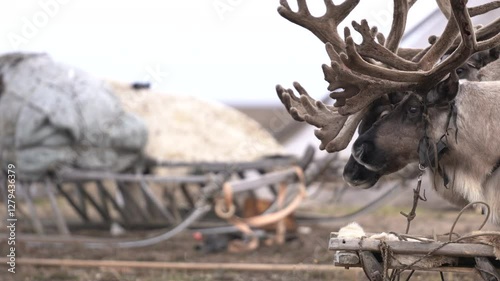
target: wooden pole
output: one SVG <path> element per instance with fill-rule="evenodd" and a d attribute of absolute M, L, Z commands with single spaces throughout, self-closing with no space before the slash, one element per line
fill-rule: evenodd
<path fill-rule="evenodd" d="M 425 255 L 432 252 L 432 255 L 438 255 L 457 257 L 494 257 L 493 248 L 492 246 L 482 244 L 464 243 L 450 243 L 443 246 L 444 242 L 431 242 L 427 243 L 403 241 L 386 241 L 386 243 L 394 254 L 416 254 Z M 329 250 L 336 251 L 365 251 L 380 252 L 380 240 L 370 239 L 356 239 L 330 238 L 329 246 Z"/>
<path fill-rule="evenodd" d="M 291 264 L 264 264 L 242 263 L 192 263 L 170 262 L 129 261 L 105 260 L 84 260 L 62 259 L 49 259 L 27 258 L 20 258 L 15 261 L 20 265 L 69 267 L 103 267 L 147 269 L 192 270 L 200 271 L 215 270 L 240 271 L 269 271 L 273 272 L 296 271 L 332 272 L 335 271 L 344 271 L 345 269 L 336 267 L 332 265 Z M 0 258 L 0 263 L 5 264 L 8 260 L 5 258 Z"/>
<path fill-rule="evenodd" d="M 105 267 L 132 269 L 151 269 L 174 270 L 211 271 L 215 270 L 238 271 L 282 272 L 298 271 L 325 272 L 345 271 L 345 268 L 332 265 L 291 264 L 264 264 L 242 263 L 191 263 L 169 262 L 128 261 L 106 260 L 84 260 L 62 259 L 21 258 L 16 259 L 17 264 L 27 266 L 43 266 L 66 267 L 96 267 L 100 268 Z M 447 272 L 470 273 L 476 272 L 474 268 L 452 267 L 440 267 L 438 268 L 420 269 L 424 271 L 438 271 Z M 0 263 L 5 264 L 9 260 L 6 258 L 0 258 Z M 362 268 L 349 268 L 349 270 L 362 272 Z"/>

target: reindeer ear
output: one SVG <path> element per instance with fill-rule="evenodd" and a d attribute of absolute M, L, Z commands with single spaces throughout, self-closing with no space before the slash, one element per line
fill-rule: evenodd
<path fill-rule="evenodd" d="M 455 71 L 452 71 L 448 78 L 438 84 L 435 88 L 428 92 L 426 100 L 429 104 L 434 105 L 443 105 L 447 104 L 455 98 L 458 92 L 459 88 L 459 80 L 458 76 Z"/>
<path fill-rule="evenodd" d="M 475 54 L 469 58 L 468 62 L 472 63 L 476 69 L 479 69 L 498 59 L 500 55 L 500 46 L 496 47 L 485 51 L 479 52 Z"/>
<path fill-rule="evenodd" d="M 402 101 L 406 95 L 406 93 L 404 92 L 391 92 L 393 93 L 389 93 L 388 98 L 389 96 L 390 103 L 393 105 L 395 105 Z"/>

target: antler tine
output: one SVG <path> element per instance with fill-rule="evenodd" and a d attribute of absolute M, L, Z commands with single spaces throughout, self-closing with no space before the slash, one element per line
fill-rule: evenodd
<path fill-rule="evenodd" d="M 455 21 L 449 14 L 453 14 L 453 8 L 451 5 L 449 0 L 436 0 L 439 6 L 444 15 L 448 18 L 448 22 L 443 32 L 444 36 L 439 37 L 433 45 L 422 57 L 419 62 L 419 67 L 424 70 L 430 70 L 443 55 L 451 49 L 455 49 L 458 45 L 460 41 L 459 40 L 456 44 L 454 39 L 459 35 L 459 29 Z M 473 17 L 479 15 L 489 12 L 500 7 L 500 1 L 496 1 L 478 6 L 464 9 L 469 12 L 469 17 Z M 498 33 L 498 28 L 492 28 Z M 465 6 L 465 3 L 461 4 Z M 478 34 L 484 33 L 484 31 Z"/>
<path fill-rule="evenodd" d="M 394 0 L 394 6 L 393 19 L 390 32 L 387 38 L 386 42 L 385 47 L 394 53 L 396 53 L 405 30 L 408 12 L 410 7 L 407 0 Z"/>
<path fill-rule="evenodd" d="M 418 1 L 416 0 L 409 0 L 408 3 L 408 4 L 410 8 Z"/>
<path fill-rule="evenodd" d="M 297 0 L 299 11 L 293 12 L 289 6 L 287 0 L 280 0 L 280 7 L 278 7 L 278 13 L 282 16 L 290 21 L 303 27 L 309 30 L 324 43 L 330 42 L 339 51 L 344 49 L 344 44 L 337 32 L 337 27 L 339 23 L 343 21 L 348 14 L 356 7 L 360 0 L 347 0 L 339 5 L 335 5 L 332 0 L 324 0 L 326 11 L 324 15 L 320 17 L 313 17 L 310 13 L 305 0 Z"/>
<path fill-rule="evenodd" d="M 358 47 L 358 53 L 364 57 L 372 58 L 394 68 L 402 70 L 417 70 L 418 65 L 411 60 L 417 54 L 423 51 L 422 49 L 418 49 L 398 48 L 404 32 L 409 9 L 415 4 L 417 0 L 394 0 L 394 11 L 392 24 L 390 32 L 386 41 L 382 33 L 372 34 L 369 36 L 362 20 L 361 25 L 353 22 L 353 26 L 363 37 L 363 43 Z M 372 39 L 370 37 L 378 39 L 378 44 Z"/>
<path fill-rule="evenodd" d="M 425 51 L 425 49 L 415 48 L 402 48 L 398 49 L 397 55 L 407 60 L 413 61 L 413 59 L 421 53 Z"/>
<path fill-rule="evenodd" d="M 421 73 L 413 71 L 403 71 L 396 69 L 390 69 L 379 66 L 366 62 L 361 56 L 358 52 L 351 36 L 350 35 L 345 39 L 346 45 L 346 51 L 347 55 L 339 56 L 345 65 L 352 70 L 359 73 L 368 75 L 376 78 L 399 82 L 415 82 L 421 79 L 423 75 Z M 389 61 L 385 60 L 382 62 L 386 63 Z"/>
<path fill-rule="evenodd" d="M 356 130 L 366 113 L 368 107 L 365 107 L 364 109 L 352 115 L 350 115 L 339 133 L 326 145 L 325 150 L 328 152 L 336 152 L 345 149 L 351 140 Z M 320 140 L 323 136 L 323 131 L 319 130 L 315 130 L 315 134 Z M 329 131 L 324 131 L 327 133 Z M 331 138 L 330 136 L 327 138 Z"/>
<path fill-rule="evenodd" d="M 484 14 L 500 7 L 500 1 L 492 1 L 494 2 L 485 3 L 485 4 L 474 7 L 468 8 L 469 14 L 472 17 L 479 15 Z"/>
<path fill-rule="evenodd" d="M 491 49 L 500 45 L 500 34 L 497 34 L 497 35 L 489 39 L 478 43 L 477 46 L 476 50 L 478 51 L 482 51 Z"/>
<path fill-rule="evenodd" d="M 500 41 L 500 35 L 497 29 L 496 36 L 484 41 L 477 43 L 476 34 L 469 15 L 469 9 L 465 6 L 467 1 L 465 0 L 450 0 L 452 12 L 460 32 L 462 40 L 458 48 L 446 59 L 438 65 L 429 71 L 426 83 L 422 85 L 426 91 L 425 84 L 432 85 L 436 83 L 449 73 L 453 71 L 467 60 L 473 53 L 491 48 L 497 45 Z"/>
<path fill-rule="evenodd" d="M 419 62 L 419 67 L 423 70 L 427 70 L 431 69 L 448 50 L 452 46 L 453 40 L 458 34 L 459 30 L 452 16 L 448 21 L 448 22 L 443 32 L 444 36 L 438 37 L 434 43 L 422 57 Z"/>
<path fill-rule="evenodd" d="M 449 0 L 436 0 L 438 6 L 444 16 L 448 19 L 450 19 L 451 13 L 451 6 Z"/>
<path fill-rule="evenodd" d="M 374 78 L 370 76 L 354 72 L 344 63 L 347 59 L 347 55 L 343 53 L 339 55 L 330 44 L 326 44 L 326 49 L 331 61 L 331 65 L 322 65 L 325 78 L 330 84 L 328 88 L 331 92 L 330 97 L 337 100 L 335 105 L 338 109 L 339 114 L 344 115 L 350 115 L 363 110 L 366 107 L 372 102 L 381 96 L 390 92 L 403 90 L 407 88 L 409 83 L 404 83 L 385 80 Z M 366 62 L 367 65 L 372 65 Z M 341 89 L 341 91 L 334 91 Z M 351 43 L 353 49 L 354 47 Z"/>
<path fill-rule="evenodd" d="M 418 70 L 418 64 L 395 54 L 394 52 L 388 49 L 381 44 L 376 42 L 374 38 L 382 33 L 374 33 L 373 28 L 370 28 L 366 20 L 362 20 L 360 24 L 354 21 L 352 23 L 353 28 L 362 35 L 363 40 L 361 44 L 356 46 L 356 50 L 361 56 L 374 59 L 383 63 L 388 66 L 403 70 Z M 346 28 L 344 33 L 346 38 L 350 36 L 350 32 L 348 28 Z M 379 42 L 384 40 L 382 38 Z"/>
<path fill-rule="evenodd" d="M 326 81 L 330 84 L 327 90 L 333 91 L 330 95 L 331 98 L 337 100 L 335 104 L 336 107 L 342 107 L 345 103 L 346 99 L 351 98 L 357 95 L 361 87 L 368 85 L 366 81 L 361 79 L 344 65 L 339 55 L 331 44 L 327 43 L 326 48 L 328 54 L 331 60 L 331 67 L 325 64 L 322 66 Z M 343 91 L 334 91 L 341 88 Z"/>
<path fill-rule="evenodd" d="M 484 27 L 480 27 L 476 31 L 476 40 L 485 40 L 497 34 L 500 29 L 500 18 L 497 18 L 496 20 Z M 500 7 L 500 1 L 494 1 L 481 5 L 473 7 L 468 8 L 469 13 L 470 17 L 473 17 L 487 13 Z M 461 42 L 461 36 L 456 36 L 452 46 L 446 51 L 450 53 L 456 49 Z M 448 5 L 441 9 L 443 12 L 445 15 L 447 10 L 451 14 L 451 6 L 449 6 L 449 2 L 443 2 L 438 0 L 438 4 L 443 6 Z M 436 36 L 431 36 L 429 39 L 429 43 L 433 44 L 437 41 L 438 37 Z M 412 61 L 417 61 L 421 59 L 425 53 L 423 53 L 418 59 Z M 431 43 L 431 37 L 433 41 Z M 425 52 L 429 51 L 427 49 Z"/>
<path fill-rule="evenodd" d="M 484 40 L 490 38 L 495 35 L 497 34 L 500 29 L 500 18 L 497 18 L 496 20 L 489 24 L 479 29 L 476 33 L 476 39 L 480 40 Z"/>
<path fill-rule="evenodd" d="M 281 86 L 282 85 L 277 85 L 276 88 L 277 94 L 281 101 L 285 106 L 285 107 L 292 117 L 297 121 L 305 121 L 304 116 L 304 115 L 308 113 L 304 110 L 302 111 L 297 110 L 302 108 L 302 104 L 300 98 L 296 96 L 295 95 L 291 89 L 286 89 Z"/>
<path fill-rule="evenodd" d="M 476 32 L 476 40 L 485 40 L 497 34 L 500 29 L 500 17 L 494 21 L 486 26 L 479 28 Z M 491 11 L 495 9 L 500 8 L 500 1 L 495 1 L 493 2 L 487 3 L 479 6 L 468 8 L 469 13 L 470 17 L 478 16 Z M 429 37 L 429 43 L 432 45 L 422 50 L 419 48 L 420 52 L 412 55 L 414 56 L 410 61 L 417 62 L 421 61 L 423 57 L 436 42 L 438 39 L 438 37 L 434 35 Z M 450 53 L 456 49 L 461 42 L 461 36 L 456 36 L 453 45 L 445 52 Z M 407 58 L 412 57 L 411 53 L 410 55 L 402 54 L 401 51 L 409 51 L 409 49 L 403 49 L 397 54 L 403 57 Z M 443 2 L 437 2 L 440 3 L 445 3 Z"/>
<path fill-rule="evenodd" d="M 336 109 L 310 97 L 306 90 L 297 82 L 294 82 L 294 87 L 300 95 L 297 98 L 291 89 L 285 89 L 279 85 L 276 86 L 276 90 L 280 99 L 294 119 L 298 121 L 304 121 L 319 128 L 315 133 L 316 137 L 321 141 L 320 149 L 325 149 L 329 152 L 339 151 L 345 148 L 350 140 L 351 136 L 345 145 L 344 144 L 346 138 L 345 134 L 351 131 L 344 128 L 344 124 L 354 116 L 345 116 L 339 115 Z M 338 142 L 336 137 L 340 134 L 342 141 Z M 351 123 L 354 119 L 349 122 L 349 126 L 353 126 Z"/>
<path fill-rule="evenodd" d="M 405 30 L 408 13 L 409 10 L 417 0 L 394 0 L 394 8 L 392 26 L 386 41 L 383 34 L 372 31 L 377 27 L 370 29 L 366 20 L 362 20 L 360 24 L 353 22 L 352 24 L 353 28 L 361 34 L 363 38 L 363 42 L 357 47 L 358 51 L 361 56 L 371 58 L 383 63 L 391 67 L 402 70 L 417 70 L 419 65 L 411 61 L 414 55 L 406 56 L 401 56 L 399 53 L 399 45 Z M 402 47 L 401 52 L 403 55 L 409 51 L 403 48 Z M 422 50 L 411 50 L 412 55 Z M 374 40 L 378 38 L 378 43 Z"/>

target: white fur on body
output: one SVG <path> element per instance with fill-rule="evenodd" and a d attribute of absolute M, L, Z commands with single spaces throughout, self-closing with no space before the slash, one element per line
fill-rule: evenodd
<path fill-rule="evenodd" d="M 496 81 L 500 80 L 500 59 L 497 59 L 479 70 L 477 74 L 477 79 L 480 81 Z"/>
<path fill-rule="evenodd" d="M 440 196 L 449 202 L 461 208 L 466 206 L 469 203 L 465 196 L 466 192 L 458 192 L 451 186 L 453 182 L 446 186 L 444 184 L 443 178 L 439 176 L 435 177 L 434 173 L 429 174 L 433 187 Z M 477 77 L 471 80 L 478 81 L 496 81 L 500 80 L 500 59 L 497 59 L 477 71 L 476 75 Z M 486 193 L 485 197 L 500 198 L 500 194 L 497 194 L 498 190 L 495 185 L 500 182 L 500 174 L 494 173 L 490 179 L 483 183 L 484 189 Z M 418 163 L 412 163 L 407 166 L 411 170 L 418 171 Z M 497 203 L 491 205 L 492 209 L 500 211 L 500 206 L 495 206 L 499 204 Z M 454 174 L 448 175 L 451 182 L 453 180 Z M 441 121 L 446 120 L 446 116 L 441 116 Z M 454 135 L 450 135 L 449 139 L 453 139 Z M 465 79 L 461 83 L 468 83 Z M 476 108 L 477 109 L 481 110 L 481 106 Z M 479 198 L 476 193 L 475 198 Z M 444 131 L 441 131 L 440 137 Z M 494 119 L 492 119 L 493 124 L 494 126 Z M 475 118 L 475 113 L 472 117 Z M 439 124 L 447 123 L 443 121 L 444 122 Z"/>
<path fill-rule="evenodd" d="M 500 127 L 498 123 L 500 119 L 500 97 L 498 92 L 500 88 L 500 82 L 494 81 L 490 82 L 463 82 L 455 99 L 458 114 L 456 122 L 458 130 L 457 141 L 455 141 L 455 130 L 454 125 L 451 121 L 447 142 L 449 150 L 443 157 L 441 162 L 450 180 L 451 188 L 470 202 L 483 201 L 490 205 L 491 211 L 491 221 L 496 224 L 500 224 L 500 190 L 497 186 L 500 182 L 500 175 L 497 169 L 492 176 L 490 173 L 500 159 Z M 431 117 L 430 135 L 437 141 L 446 131 L 445 126 L 448 112 L 441 109 L 430 108 L 429 113 Z M 431 124 L 440 124 L 435 127 Z"/>

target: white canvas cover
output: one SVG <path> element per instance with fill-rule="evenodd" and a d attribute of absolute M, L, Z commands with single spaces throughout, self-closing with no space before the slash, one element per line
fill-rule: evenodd
<path fill-rule="evenodd" d="M 55 62 L 46 54 L 23 53 L 10 53 L 0 57 L 0 160 L 4 169 L 10 163 L 15 164 L 18 177 L 29 179 L 35 179 L 65 167 L 104 171 L 122 171 L 133 166 L 142 156 L 142 152 L 147 140 L 147 129 L 142 120 L 132 114 L 125 112 L 105 82 L 75 68 Z"/>

